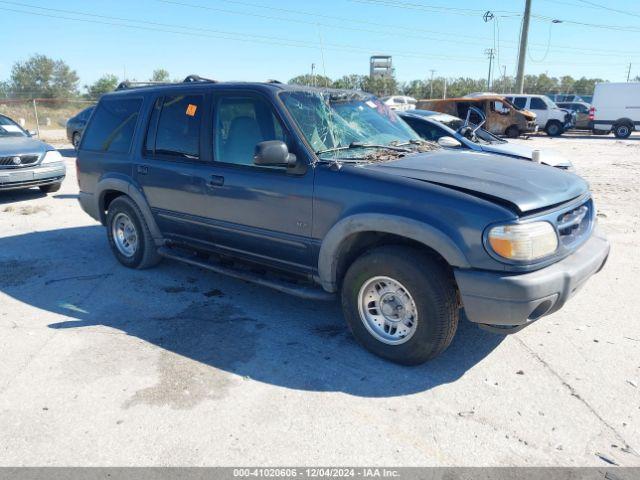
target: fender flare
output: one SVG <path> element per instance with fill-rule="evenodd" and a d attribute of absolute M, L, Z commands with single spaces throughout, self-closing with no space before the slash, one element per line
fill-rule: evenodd
<path fill-rule="evenodd" d="M 414 240 L 432 249 L 442 256 L 451 266 L 462 268 L 470 268 L 470 264 L 463 253 L 449 237 L 438 229 L 427 224 L 408 218 L 394 215 L 365 213 L 352 215 L 339 221 L 329 231 L 322 242 L 319 254 L 318 265 L 318 275 L 320 283 L 326 291 L 333 292 L 337 291 L 337 270 L 341 245 L 347 238 L 354 234 L 364 232 L 377 232 L 394 234 Z"/>
<path fill-rule="evenodd" d="M 103 207 L 105 193 L 110 190 L 119 191 L 131 198 L 137 206 L 142 214 L 154 241 L 158 245 L 163 244 L 163 238 L 159 228 L 153 216 L 150 208 L 142 192 L 133 185 L 130 180 L 114 177 L 110 177 L 101 179 L 96 186 L 96 194 L 101 222 L 105 223 L 105 218 Z"/>
<path fill-rule="evenodd" d="M 630 126 L 632 130 L 635 130 L 635 122 L 629 118 L 625 117 L 617 119 L 612 125 L 612 128 L 616 128 L 614 127 L 621 124 L 626 124 Z"/>

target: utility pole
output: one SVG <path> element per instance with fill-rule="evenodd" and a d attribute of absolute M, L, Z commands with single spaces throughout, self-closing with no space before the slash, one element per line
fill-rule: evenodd
<path fill-rule="evenodd" d="M 627 75 L 627 82 L 629 82 L 630 81 L 630 77 L 632 65 L 633 64 L 629 63 Z"/>
<path fill-rule="evenodd" d="M 315 74 L 315 63 L 312 63 L 311 66 L 311 74 L 312 86 L 316 87 Z"/>
<path fill-rule="evenodd" d="M 485 54 L 489 59 L 489 66 L 487 82 L 487 91 L 491 91 L 491 81 L 492 65 L 493 59 L 495 56 L 495 50 L 492 48 L 488 48 L 490 49 L 485 49 Z"/>
<path fill-rule="evenodd" d="M 428 98 L 432 99 L 433 97 L 433 80 L 434 74 L 436 70 L 432 69 L 429 71 L 431 72 L 430 85 L 430 97 Z"/>
<path fill-rule="evenodd" d="M 527 44 L 531 10 L 531 4 L 532 0 L 525 0 L 525 8 L 522 26 L 522 29 L 520 41 L 518 61 L 518 66 L 516 78 L 516 93 L 523 93 L 524 85 L 524 71 L 526 56 Z"/>
<path fill-rule="evenodd" d="M 447 98 L 447 78 L 445 77 L 443 77 L 443 100 Z"/>

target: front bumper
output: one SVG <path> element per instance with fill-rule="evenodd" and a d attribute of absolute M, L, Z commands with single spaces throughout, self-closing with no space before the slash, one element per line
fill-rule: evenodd
<path fill-rule="evenodd" d="M 506 333 L 510 330 L 516 331 L 542 317 L 558 310 L 580 289 L 589 278 L 603 267 L 609 255 L 610 247 L 605 237 L 596 230 L 587 242 L 567 258 L 540 270 L 526 273 L 504 273 L 463 269 L 456 269 L 455 274 L 467 318 L 473 322 L 494 327 Z"/>
<path fill-rule="evenodd" d="M 60 182 L 63 180 L 66 174 L 66 168 L 64 162 L 59 162 L 40 166 L 40 165 L 32 167 L 9 169 L 0 169 L 0 190 L 5 190 L 26 188 Z"/>
<path fill-rule="evenodd" d="M 526 126 L 522 129 L 522 133 L 535 133 L 539 130 L 539 126 L 534 122 L 536 121 L 526 121 Z"/>

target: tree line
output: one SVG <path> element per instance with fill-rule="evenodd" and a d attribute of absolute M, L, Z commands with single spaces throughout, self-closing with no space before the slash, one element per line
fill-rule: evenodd
<path fill-rule="evenodd" d="M 0 82 L 0 98 L 96 99 L 104 93 L 114 90 L 120 82 L 116 75 L 106 74 L 91 84 L 81 87 L 77 72 L 63 61 L 36 54 L 24 61 L 16 62 L 12 67 L 9 79 Z M 288 83 L 301 85 L 361 90 L 380 96 L 403 94 L 418 98 L 443 98 L 446 88 L 446 97 L 462 96 L 474 92 L 490 90 L 499 93 L 515 92 L 515 79 L 509 76 L 496 78 L 488 89 L 486 79 L 475 79 L 470 77 L 422 79 L 400 82 L 394 78 L 372 78 L 367 75 L 351 74 L 335 79 L 320 75 L 303 74 L 290 79 Z M 598 78 L 583 78 L 575 79 L 571 76 L 551 77 L 545 74 L 538 75 L 525 75 L 525 93 L 536 94 L 561 93 L 592 94 L 596 83 L 604 81 Z M 163 82 L 170 81 L 170 76 L 167 70 L 161 68 L 154 71 L 148 80 Z M 636 77 L 633 81 L 640 81 L 640 77 Z"/>
<path fill-rule="evenodd" d="M 418 99 L 427 98 L 443 98 L 445 94 L 449 98 L 463 96 L 473 92 L 491 91 L 498 93 L 513 93 L 516 89 L 514 77 L 506 76 L 495 79 L 488 88 L 486 79 L 476 79 L 469 77 L 448 78 L 440 77 L 429 79 L 418 79 L 405 82 L 400 82 L 393 78 L 372 78 L 367 75 L 359 75 L 353 74 L 344 76 L 335 80 L 319 75 L 303 74 L 290 79 L 288 83 L 302 85 L 362 90 L 380 96 L 399 95 L 407 95 Z M 524 92 L 531 94 L 568 93 L 588 95 L 593 95 L 595 84 L 606 81 L 599 78 L 590 78 L 582 77 L 576 80 L 571 76 L 551 77 L 545 74 L 538 75 L 525 75 L 524 84 Z M 636 77 L 635 81 L 640 81 L 640 77 Z"/>

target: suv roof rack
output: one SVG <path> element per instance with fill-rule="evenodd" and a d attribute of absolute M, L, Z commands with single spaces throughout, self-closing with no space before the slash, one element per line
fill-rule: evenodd
<path fill-rule="evenodd" d="M 151 81 L 122 81 L 116 88 L 116 90 L 123 90 L 133 88 L 149 87 L 153 86 L 166 85 L 175 85 L 179 83 L 173 82 Z M 181 83 L 193 83 L 198 82 L 218 83 L 216 80 L 205 78 L 198 75 L 188 75 Z"/>
<path fill-rule="evenodd" d="M 165 85 L 169 84 L 168 82 L 152 81 L 130 81 L 126 81 L 120 82 L 116 88 L 116 90 L 122 90 L 131 88 L 142 87 L 152 86 L 159 85 Z"/>
<path fill-rule="evenodd" d="M 274 84 L 282 84 L 284 83 L 280 81 L 275 79 L 269 79 L 265 82 L 267 83 Z"/>
<path fill-rule="evenodd" d="M 218 81 L 211 79 L 205 78 L 198 75 L 193 74 L 186 76 L 182 83 L 201 82 L 218 83 Z"/>

